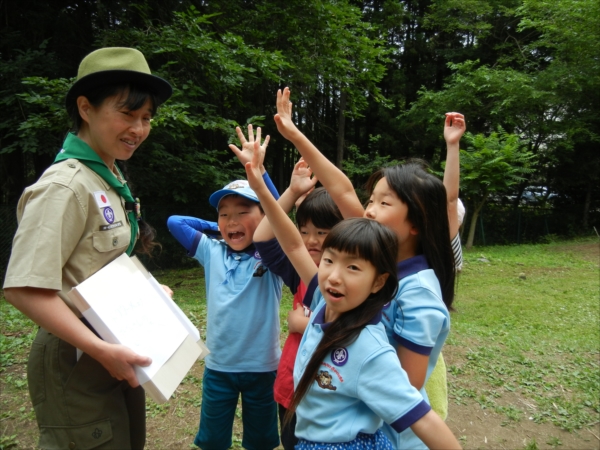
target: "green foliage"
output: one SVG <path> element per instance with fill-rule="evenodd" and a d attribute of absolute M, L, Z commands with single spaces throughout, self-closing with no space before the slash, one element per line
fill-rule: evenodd
<path fill-rule="evenodd" d="M 355 145 L 350 145 L 347 151 L 346 159 L 343 162 L 343 170 L 348 177 L 359 192 L 359 195 L 362 191 L 361 188 L 367 180 L 371 174 L 383 167 L 400 163 L 399 161 L 391 160 L 389 156 L 384 156 L 380 155 L 377 149 L 377 143 L 381 136 L 370 136 L 370 151 L 365 151 L 361 152 Z"/>
<path fill-rule="evenodd" d="M 522 140 L 518 135 L 507 133 L 499 126 L 498 131 L 492 133 L 488 136 L 481 134 L 474 135 L 467 132 L 464 137 L 469 149 L 460 151 L 461 167 L 461 187 L 467 199 L 473 210 L 466 247 L 472 248 L 478 215 L 484 205 L 491 195 L 505 192 L 511 187 L 523 181 L 525 175 L 534 171 L 530 168 L 536 155 L 526 150 L 527 141 Z"/>
<path fill-rule="evenodd" d="M 523 176 L 532 171 L 530 167 L 534 159 L 534 155 L 526 150 L 527 142 L 521 139 L 518 135 L 507 133 L 499 126 L 498 131 L 492 133 L 488 136 L 481 134 L 474 135 L 467 132 L 464 138 L 467 144 L 467 150 L 460 150 L 461 168 L 461 189 L 470 197 L 474 198 L 478 206 L 487 199 L 490 195 L 507 191 L 510 187 L 523 181 Z"/>

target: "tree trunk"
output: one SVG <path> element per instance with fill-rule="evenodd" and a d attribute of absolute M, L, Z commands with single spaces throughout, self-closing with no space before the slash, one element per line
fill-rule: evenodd
<path fill-rule="evenodd" d="M 338 137 L 336 157 L 336 166 L 341 169 L 344 155 L 344 148 L 345 126 L 345 114 L 344 114 L 346 106 L 347 94 L 345 91 L 341 91 L 338 121 Z"/>
<path fill-rule="evenodd" d="M 475 234 L 477 221 L 479 214 L 485 203 L 487 199 L 487 196 L 482 199 L 482 200 L 476 207 L 473 213 L 471 220 L 467 241 L 465 246 L 467 250 L 472 248 Z"/>

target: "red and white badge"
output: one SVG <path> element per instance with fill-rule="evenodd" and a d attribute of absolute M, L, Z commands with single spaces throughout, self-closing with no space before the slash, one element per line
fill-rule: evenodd
<path fill-rule="evenodd" d="M 111 206 L 110 201 L 108 198 L 107 194 L 103 191 L 97 191 L 93 193 L 93 194 L 97 204 L 100 208 L 103 208 Z"/>

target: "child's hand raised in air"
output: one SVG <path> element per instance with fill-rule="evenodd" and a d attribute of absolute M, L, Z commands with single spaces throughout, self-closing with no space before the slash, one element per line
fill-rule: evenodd
<path fill-rule="evenodd" d="M 289 140 L 293 140 L 298 130 L 292 119 L 292 104 L 289 100 L 290 96 L 290 91 L 287 86 L 283 91 L 279 90 L 277 92 L 277 102 L 276 100 L 277 113 L 274 117 L 278 130 L 282 135 L 284 137 Z"/>
<path fill-rule="evenodd" d="M 464 119 L 464 115 L 455 112 L 445 113 L 444 139 L 445 138 L 447 144 L 457 144 L 462 136 L 466 130 L 466 123 Z"/>
<path fill-rule="evenodd" d="M 244 164 L 247 176 L 247 179 L 250 186 L 260 198 L 261 195 L 271 195 L 266 185 L 262 175 L 264 169 L 263 164 L 266 150 L 266 146 L 261 146 L 258 140 L 253 143 L 254 147 L 250 161 Z"/>
<path fill-rule="evenodd" d="M 240 127 L 236 127 L 237 136 L 242 146 L 241 150 L 234 144 L 230 144 L 229 147 L 234 153 L 242 164 L 244 166 L 251 161 L 254 153 L 254 145 L 256 141 L 264 152 L 265 152 L 271 137 L 268 134 L 261 146 L 261 128 L 257 127 L 256 140 L 255 139 L 252 124 L 248 124 L 248 138 L 247 141 Z M 261 173 L 263 174 L 266 172 L 261 162 Z"/>
<path fill-rule="evenodd" d="M 292 173 L 289 189 L 293 192 L 295 198 L 303 198 L 314 189 L 317 182 L 317 177 L 312 175 L 312 171 L 303 158 L 301 158 L 296 164 Z"/>

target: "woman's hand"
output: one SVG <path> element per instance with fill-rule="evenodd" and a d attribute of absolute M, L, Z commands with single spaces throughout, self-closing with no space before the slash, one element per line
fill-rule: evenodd
<path fill-rule="evenodd" d="M 151 358 L 139 355 L 123 345 L 111 344 L 101 341 L 105 345 L 100 345 L 98 353 L 92 356 L 100 362 L 110 374 L 113 377 L 119 380 L 125 380 L 134 388 L 140 385 L 133 366 L 136 365 L 144 367 L 149 366 L 152 362 Z"/>
<path fill-rule="evenodd" d="M 173 296 L 173 292 L 168 286 L 160 284 L 162 288 L 168 296 L 172 298 Z"/>

